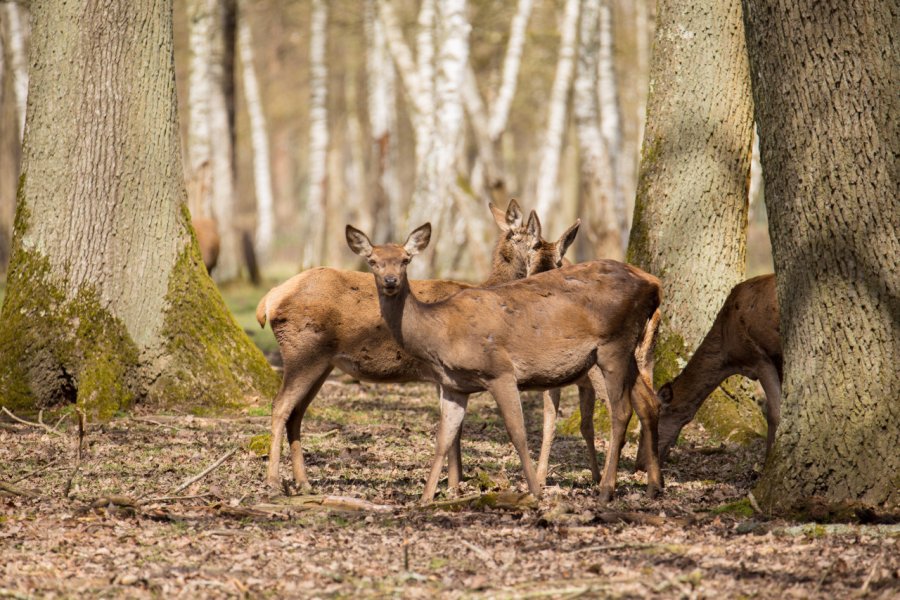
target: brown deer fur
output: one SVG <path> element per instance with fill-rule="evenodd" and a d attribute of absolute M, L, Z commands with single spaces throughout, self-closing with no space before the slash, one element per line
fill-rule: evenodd
<path fill-rule="evenodd" d="M 683 426 L 692 420 L 699 408 L 712 391 L 726 378 L 737 374 L 760 381 L 765 392 L 768 430 L 766 452 L 770 453 L 780 417 L 781 385 L 783 378 L 783 357 L 779 329 L 780 316 L 775 289 L 775 275 L 769 274 L 746 280 L 733 288 L 715 319 L 712 327 L 681 373 L 659 390 L 661 409 L 659 425 L 659 454 L 664 457 L 675 442 Z"/>
<path fill-rule="evenodd" d="M 395 383 L 414 381 L 436 381 L 428 367 L 401 349 L 388 331 L 381 317 L 375 281 L 372 274 L 317 267 L 306 271 L 269 291 L 259 302 L 256 315 L 261 327 L 269 320 L 279 344 L 284 364 L 283 384 L 273 403 L 272 436 L 267 475 L 268 484 L 280 490 L 279 470 L 281 443 L 286 425 L 294 479 L 301 488 L 309 488 L 300 439 L 301 427 L 305 412 L 333 368 L 337 367 L 354 377 L 370 382 Z M 503 232 L 494 249 L 492 271 L 484 285 L 514 280 L 526 276 L 526 254 L 532 250 L 533 243 L 522 223 L 522 211 L 513 199 L 505 213 L 491 205 L 494 220 Z M 427 303 L 440 300 L 471 286 L 462 282 L 428 280 L 410 282 L 417 296 Z M 461 456 L 458 438 L 454 443 L 449 462 L 449 484 L 455 488 L 461 476 Z M 553 250 L 566 252 L 562 246 Z M 577 224 L 569 231 L 577 231 Z"/>
<path fill-rule="evenodd" d="M 393 336 L 406 351 L 428 365 L 441 386 L 441 415 L 435 458 L 421 501 L 432 501 L 444 459 L 462 422 L 469 394 L 487 390 L 494 396 L 513 444 L 519 454 L 530 492 L 539 497 L 541 488 L 528 452 L 519 389 L 553 389 L 583 379 L 595 364 L 602 369 L 607 393 L 618 402 L 625 392 L 641 399 L 639 411 L 650 448 L 656 448 L 658 400 L 639 374 L 635 354 L 644 337 L 646 326 L 661 302 L 660 280 L 634 267 L 611 260 L 602 260 L 565 267 L 491 288 L 468 288 L 440 302 L 427 303 L 411 288 L 405 272 L 411 257 L 426 247 L 430 239 L 430 223 L 413 231 L 405 244 L 372 245 L 365 234 L 347 225 L 347 242 L 353 251 L 366 258 L 375 276 L 382 316 Z M 648 494 L 655 496 L 663 485 L 656 454 L 652 451 L 648 471 Z M 602 481 L 601 488 L 614 486 L 614 481 Z"/>
<path fill-rule="evenodd" d="M 217 262 L 220 249 L 220 240 L 216 221 L 210 218 L 200 217 L 192 218 L 192 225 L 195 231 L 202 258 L 208 272 L 211 273 Z"/>
<path fill-rule="evenodd" d="M 579 390 L 579 398 L 582 436 L 585 440 L 588 459 L 594 483 L 599 483 L 601 479 L 596 454 L 593 416 L 597 397 L 602 397 L 606 404 L 611 424 L 610 451 L 607 455 L 604 478 L 614 484 L 616 479 L 618 460 L 624 443 L 628 425 L 632 415 L 632 404 L 641 402 L 641 398 L 633 399 L 623 396 L 620 402 L 612 402 L 606 393 L 602 372 L 594 366 L 585 378 L 576 383 Z M 528 276 L 571 264 L 553 244 L 542 239 L 540 222 L 536 216 L 528 222 L 527 230 L 535 241 L 528 258 Z M 560 388 L 543 392 L 543 425 L 542 446 L 537 468 L 537 476 L 540 483 L 545 485 L 549 466 L 549 456 L 556 430 L 556 419 L 560 403 Z M 657 309 L 646 325 L 643 339 L 636 352 L 635 356 L 640 374 L 648 387 L 652 389 L 654 360 L 653 353 L 661 312 Z M 601 500 L 607 501 L 611 498 L 614 487 L 605 486 L 600 489 Z M 646 456 L 641 457 L 646 463 Z"/>

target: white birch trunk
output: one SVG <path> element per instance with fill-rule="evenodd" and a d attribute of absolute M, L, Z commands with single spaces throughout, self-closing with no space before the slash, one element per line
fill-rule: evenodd
<path fill-rule="evenodd" d="M 192 0 L 188 6 L 190 25 L 189 42 L 191 53 L 188 98 L 189 127 L 187 144 L 188 170 L 187 174 L 189 207 L 194 216 L 212 217 L 216 221 L 220 240 L 220 252 L 213 278 L 220 282 L 232 280 L 240 274 L 240 245 L 235 226 L 235 195 L 233 137 L 225 93 L 226 77 L 231 75 L 224 70 L 225 44 L 223 26 L 224 15 L 220 0 Z"/>
<path fill-rule="evenodd" d="M 305 217 L 306 230 L 303 264 L 306 268 L 320 264 L 324 253 L 324 237 L 327 194 L 327 152 L 329 140 L 328 135 L 327 92 L 327 69 L 325 59 L 325 53 L 327 38 L 327 14 L 328 6 L 326 0 L 313 0 L 312 7 L 310 43 L 310 142 L 308 158 L 309 187 Z"/>
<path fill-rule="evenodd" d="M 274 205 L 268 134 L 254 61 L 254 53 L 252 35 L 248 19 L 247 4 L 242 3 L 238 21 L 238 42 L 242 67 L 242 76 L 251 132 L 251 144 L 253 151 L 254 186 L 256 198 L 257 220 L 255 236 L 255 245 L 258 258 L 264 259 L 268 257 L 271 249 L 274 227 Z"/>
<path fill-rule="evenodd" d="M 394 239 L 400 212 L 400 186 L 395 167 L 399 158 L 397 150 L 396 73 L 388 48 L 384 25 L 377 15 L 376 0 L 366 0 L 366 24 L 367 46 L 366 62 L 368 95 L 367 100 L 368 114 L 374 152 L 376 188 L 372 211 L 374 238 L 378 243 Z"/>
<path fill-rule="evenodd" d="M 562 23 L 559 56 L 549 103 L 549 110 L 538 172 L 534 205 L 537 212 L 542 215 L 550 215 L 552 209 L 557 206 L 559 195 L 558 179 L 560 156 L 566 121 L 568 95 L 572 80 L 575 58 L 575 46 L 580 5 L 579 0 L 566 0 L 564 17 Z"/>
<path fill-rule="evenodd" d="M 607 159 L 609 163 L 611 211 L 610 215 L 613 219 L 608 225 L 618 227 L 618 238 L 623 256 L 627 247 L 630 219 L 623 185 L 621 168 L 622 158 L 622 122 L 619 106 L 618 88 L 614 66 L 614 46 L 611 5 L 609 0 L 599 0 L 598 5 L 598 58 L 597 62 L 598 82 L 597 86 L 599 103 L 601 130 L 605 141 Z"/>
<path fill-rule="evenodd" d="M 757 128 L 754 123 L 750 170 L 750 179 L 748 195 L 748 206 L 750 221 L 755 213 L 764 190 L 763 183 L 763 176 L 760 158 L 759 139 Z"/>
<path fill-rule="evenodd" d="M 12 77 L 17 117 L 19 141 L 23 139 L 24 134 L 29 76 L 28 69 L 28 60 L 26 52 L 26 40 L 29 36 L 29 14 L 18 2 L 7 2 L 4 6 L 6 20 L 8 24 L 8 29 L 9 66 Z"/>
<path fill-rule="evenodd" d="M 598 93 L 599 69 L 601 42 L 600 28 L 601 18 L 601 0 L 582 0 L 577 66 L 573 94 L 573 113 L 579 150 L 582 207 L 579 212 L 589 223 L 579 247 L 588 250 L 580 253 L 585 258 L 606 258 L 621 259 L 624 255 L 620 231 L 613 199 L 615 188 L 614 171 L 607 140 L 601 131 Z"/>
<path fill-rule="evenodd" d="M 526 28 L 533 8 L 533 0 L 519 0 L 516 11 L 511 22 L 509 40 L 503 66 L 501 81 L 497 97 L 491 108 L 488 127 L 488 134 L 493 141 L 498 141 L 506 129 L 510 108 L 515 94 L 525 39 Z"/>

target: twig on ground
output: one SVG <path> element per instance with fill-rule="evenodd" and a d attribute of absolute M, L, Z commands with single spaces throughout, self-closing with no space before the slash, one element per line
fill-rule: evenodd
<path fill-rule="evenodd" d="M 233 448 L 200 473 L 186 480 L 179 486 L 169 491 L 168 495 L 174 495 L 183 490 L 189 486 L 207 475 L 222 464 L 230 457 L 237 452 L 237 448 Z"/>
<path fill-rule="evenodd" d="M 483 560 L 492 562 L 493 563 L 495 562 L 491 554 L 484 549 L 476 545 L 465 540 L 461 540 L 462 545 L 473 551 L 473 552 Z"/>
<path fill-rule="evenodd" d="M 215 495 L 211 493 L 205 493 L 203 494 L 180 496 L 165 496 L 152 498 L 142 501 L 141 504 L 153 503 L 170 502 L 186 500 L 199 499 Z"/>
<path fill-rule="evenodd" d="M 763 512 L 758 503 L 752 491 L 748 492 L 748 500 L 751 506 L 758 514 L 762 514 Z"/>
<path fill-rule="evenodd" d="M 44 465 L 35 469 L 16 479 L 11 482 L 14 484 L 26 480 L 34 475 L 47 469 L 59 462 L 63 457 L 57 457 L 56 459 L 52 460 Z"/>
<path fill-rule="evenodd" d="M 864 595 L 868 593 L 869 586 L 877 571 L 881 564 L 884 554 L 882 553 L 876 558 L 870 571 L 859 590 L 859 595 Z"/>
<path fill-rule="evenodd" d="M 13 420 L 22 424 L 43 429 L 48 432 L 55 435 L 62 435 L 60 432 L 50 427 L 42 422 L 30 422 L 15 415 L 5 407 L 1 407 L 0 411 L 6 414 Z"/>
<path fill-rule="evenodd" d="M 630 549 L 639 550 L 653 548 L 657 546 L 657 544 L 649 543 L 621 543 L 617 544 L 612 544 L 593 546 L 587 546 L 571 550 L 571 552 L 595 552 L 617 550 Z"/>
<path fill-rule="evenodd" d="M 609 511 L 595 514 L 594 520 L 606 523 L 613 523 L 624 522 L 629 524 L 658 526 L 668 524 L 685 526 L 694 522 L 693 518 L 689 516 L 672 518 L 636 512 L 621 512 Z"/>
<path fill-rule="evenodd" d="M 76 450 L 76 464 L 70 476 L 66 482 L 63 493 L 63 498 L 69 498 L 74 479 L 80 471 L 82 455 L 82 449 L 85 432 L 85 415 L 83 411 L 79 406 L 75 408 L 78 421 L 78 434 Z"/>
<path fill-rule="evenodd" d="M 16 486 L 11 483 L 0 480 L 0 490 L 15 495 L 33 498 L 35 498 L 39 495 L 31 491 L 20 488 Z"/>
<path fill-rule="evenodd" d="M 53 426 L 52 428 L 53 430 L 58 432 L 59 425 L 61 424 L 63 420 L 67 418 L 70 414 L 63 414 L 63 415 L 59 417 L 59 418 Z"/>
<path fill-rule="evenodd" d="M 183 428 L 168 424 L 152 419 L 144 417 L 131 417 L 131 420 L 141 422 L 147 423 L 163 427 L 172 429 L 176 431 L 185 431 L 185 429 Z"/>

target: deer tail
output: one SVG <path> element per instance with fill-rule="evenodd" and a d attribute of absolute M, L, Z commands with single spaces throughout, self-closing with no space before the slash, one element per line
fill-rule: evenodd
<path fill-rule="evenodd" d="M 262 329 L 265 327 L 267 320 L 267 300 L 269 293 L 266 293 L 260 301 L 257 307 L 256 312 L 256 319 Z"/>

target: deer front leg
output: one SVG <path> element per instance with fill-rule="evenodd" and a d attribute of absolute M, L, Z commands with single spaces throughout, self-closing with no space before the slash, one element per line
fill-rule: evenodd
<path fill-rule="evenodd" d="M 766 412 L 767 428 L 766 459 L 770 456 L 775 440 L 775 436 L 780 419 L 781 389 L 781 382 L 777 370 L 774 365 L 769 364 L 760 370 L 760 374 L 759 380 L 764 390 L 766 397 Z"/>
<path fill-rule="evenodd" d="M 448 453 L 448 487 L 451 489 L 458 489 L 460 483 L 463 475 L 461 451 L 461 443 L 462 423 L 460 423 L 459 428 L 453 441 Z"/>
<path fill-rule="evenodd" d="M 440 391 L 441 396 L 440 400 L 441 416 L 436 437 L 436 447 L 434 459 L 420 503 L 427 504 L 433 500 L 443 466 L 443 461 L 459 432 L 466 410 L 469 395 L 452 392 L 442 387 Z"/>
<path fill-rule="evenodd" d="M 514 377 L 510 375 L 493 381 L 488 387 L 488 391 L 494 396 L 510 438 L 519 455 L 529 490 L 537 499 L 541 496 L 541 488 L 528 450 L 524 419 L 517 383 Z"/>
<path fill-rule="evenodd" d="M 537 469 L 537 477 L 541 486 L 546 485 L 549 468 L 549 461 L 551 449 L 554 440 L 556 428 L 556 420 L 559 408 L 561 392 L 562 391 L 558 388 L 543 392 L 543 428 L 541 449 Z"/>
<path fill-rule="evenodd" d="M 645 466 L 648 477 L 647 495 L 651 498 L 656 497 L 662 489 L 663 482 L 661 473 L 658 440 L 659 401 L 652 389 L 643 377 L 638 377 L 631 390 L 631 401 L 641 422 L 641 437 L 642 445 L 646 448 L 645 461 Z"/>

